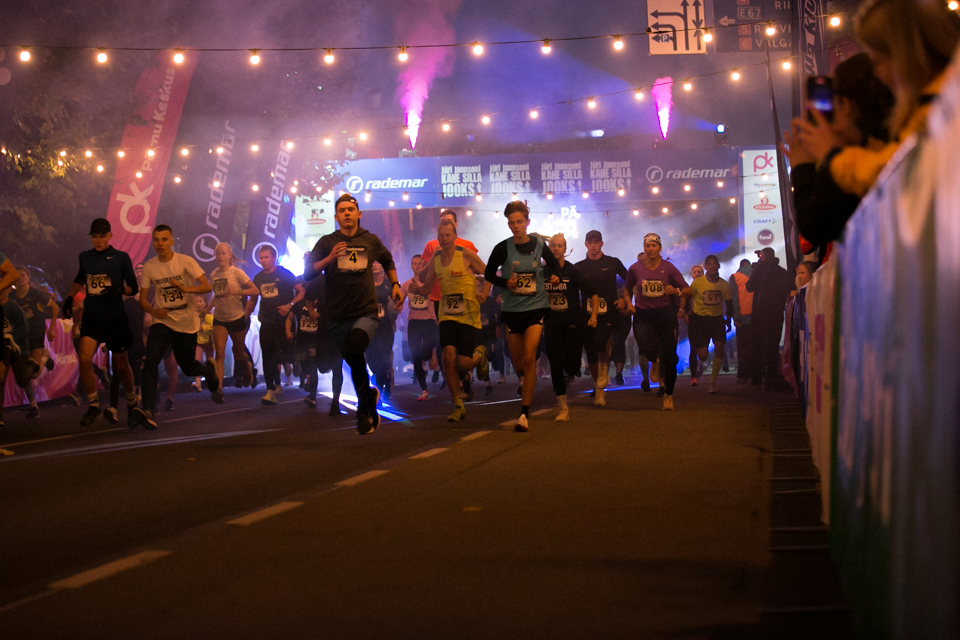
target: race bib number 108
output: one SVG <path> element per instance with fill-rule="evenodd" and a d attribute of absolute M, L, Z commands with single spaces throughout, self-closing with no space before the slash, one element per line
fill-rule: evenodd
<path fill-rule="evenodd" d="M 642 280 L 641 286 L 642 284 L 641 292 L 644 297 L 653 297 L 655 298 L 664 296 L 664 285 L 662 281 L 658 280 Z"/>

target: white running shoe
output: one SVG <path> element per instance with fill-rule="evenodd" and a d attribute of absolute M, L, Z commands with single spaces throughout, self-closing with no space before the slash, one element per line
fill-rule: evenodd
<path fill-rule="evenodd" d="M 674 411 L 674 404 L 673 399 L 671 395 L 665 395 L 663 398 L 663 411 Z"/>
<path fill-rule="evenodd" d="M 528 432 L 529 429 L 527 416 L 522 414 L 518 419 L 516 424 L 514 428 L 516 432 Z"/>
<path fill-rule="evenodd" d="M 603 389 L 609 384 L 609 365 L 605 366 L 601 366 L 598 375 L 598 379 L 596 384 L 598 388 Z"/>
<path fill-rule="evenodd" d="M 660 366 L 659 359 L 652 364 L 650 368 L 649 379 L 651 383 L 658 382 L 660 381 Z"/>
<path fill-rule="evenodd" d="M 598 385 L 595 391 L 594 406 L 605 406 L 605 390 Z"/>
<path fill-rule="evenodd" d="M 564 422 L 569 421 L 570 417 L 569 415 L 569 411 L 568 407 L 563 407 L 555 419 L 555 421 L 560 422 Z"/>

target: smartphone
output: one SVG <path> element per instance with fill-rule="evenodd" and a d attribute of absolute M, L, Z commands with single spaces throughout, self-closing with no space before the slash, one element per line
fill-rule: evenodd
<path fill-rule="evenodd" d="M 806 91 L 807 97 L 807 109 L 821 112 L 830 123 L 833 119 L 833 99 L 832 78 L 828 76 L 812 76 L 807 79 Z M 812 113 L 807 116 L 812 119 Z"/>

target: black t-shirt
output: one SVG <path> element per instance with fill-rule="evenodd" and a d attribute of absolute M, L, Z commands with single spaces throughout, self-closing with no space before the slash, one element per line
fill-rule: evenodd
<path fill-rule="evenodd" d="M 46 317 L 50 312 L 46 309 L 51 299 L 45 293 L 33 286 L 30 286 L 25 296 L 21 298 L 13 294 L 10 295 L 10 299 L 18 304 L 23 312 L 31 334 L 41 333 L 46 331 L 46 325 L 45 321 Z"/>
<path fill-rule="evenodd" d="M 495 245 L 485 269 L 485 279 L 493 285 L 503 288 L 507 287 L 507 279 L 497 275 L 497 271 L 506 262 L 508 255 L 508 243 L 514 243 L 513 238 L 509 238 Z M 536 249 L 538 241 L 538 236 L 531 235 L 525 244 L 513 244 L 518 253 L 526 255 L 532 255 Z M 559 261 L 553 256 L 546 242 L 541 257 L 547 266 L 553 268 L 559 268 Z"/>
<path fill-rule="evenodd" d="M 326 278 L 326 306 L 330 322 L 340 322 L 363 317 L 377 317 L 378 310 L 372 272 L 373 261 L 380 262 L 385 272 L 396 271 L 392 256 L 377 236 L 360 227 L 353 237 L 345 236 L 340 230 L 319 239 L 307 261 L 303 278 L 309 281 L 317 276 L 313 265 L 328 256 L 336 245 L 342 242 L 347 242 L 347 253 L 333 261 L 324 271 Z"/>
<path fill-rule="evenodd" d="M 79 254 L 79 270 L 74 282 L 85 286 L 87 295 L 84 301 L 84 318 L 87 322 L 95 317 L 109 319 L 121 318 L 123 314 L 123 284 L 127 285 L 134 291 L 140 290 L 131 260 L 128 254 L 110 246 L 102 252 L 91 249 Z"/>
<path fill-rule="evenodd" d="M 278 307 L 289 304 L 296 294 L 294 287 L 297 283 L 297 277 L 283 267 L 277 266 L 271 273 L 261 272 L 255 275 L 253 281 L 260 291 L 260 302 L 259 319 L 261 323 L 275 324 L 285 322 L 286 316 L 279 314 Z"/>
<path fill-rule="evenodd" d="M 601 255 L 600 259 L 594 260 L 588 258 L 578 262 L 576 266 L 584 280 L 593 292 L 606 301 L 606 306 L 609 313 L 613 312 L 618 290 L 617 276 L 626 281 L 628 273 L 622 262 L 617 258 L 605 255 Z M 587 301 L 585 298 L 582 308 L 586 309 Z"/>
<path fill-rule="evenodd" d="M 586 321 L 583 309 L 586 304 L 585 300 L 594 294 L 588 282 L 582 276 L 577 266 L 565 260 L 563 267 L 559 269 L 552 268 L 548 266 L 545 270 L 545 287 L 550 300 L 551 310 L 547 317 L 548 322 L 557 323 L 581 323 Z M 550 284 L 549 279 L 556 274 L 561 281 L 556 284 Z M 583 300 L 581 304 L 581 295 Z"/>

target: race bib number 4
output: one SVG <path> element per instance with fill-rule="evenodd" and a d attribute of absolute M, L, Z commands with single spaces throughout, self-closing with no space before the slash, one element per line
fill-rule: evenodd
<path fill-rule="evenodd" d="M 642 280 L 641 285 L 641 292 L 644 297 L 656 298 L 664 296 L 664 285 L 662 281 L 658 280 Z"/>
<path fill-rule="evenodd" d="M 703 299 L 704 305 L 711 306 L 718 306 L 722 303 L 723 297 L 723 293 L 719 290 L 710 290 L 703 292 Z"/>
<path fill-rule="evenodd" d="M 174 286 L 167 286 L 161 288 L 158 296 L 161 307 L 170 310 L 177 310 L 186 308 L 184 293 L 178 288 Z"/>
<path fill-rule="evenodd" d="M 110 275 L 106 274 L 95 275 L 87 274 L 87 294 L 93 296 L 102 295 L 106 289 L 112 285 Z"/>
<path fill-rule="evenodd" d="M 318 330 L 318 319 L 313 319 L 308 315 L 304 315 L 300 317 L 299 330 L 308 333 L 316 333 Z"/>
<path fill-rule="evenodd" d="M 443 296 L 443 310 L 446 315 L 463 315 L 465 312 L 465 303 L 463 294 L 454 294 L 456 295 Z"/>
<path fill-rule="evenodd" d="M 551 293 L 549 296 L 549 302 L 551 310 L 556 311 L 568 311 L 568 303 L 566 295 L 561 293 Z"/>
<path fill-rule="evenodd" d="M 265 283 L 260 286 L 261 292 L 261 296 L 264 298 L 275 298 L 279 296 L 277 287 L 275 283 Z"/>
<path fill-rule="evenodd" d="M 345 250 L 345 254 L 338 257 L 338 269 L 346 271 L 363 271 L 367 269 L 368 263 L 365 247 L 349 247 Z"/>
<path fill-rule="evenodd" d="M 597 315 L 599 316 L 607 313 L 607 304 L 605 298 L 599 298 Z M 587 300 L 587 312 L 591 314 L 593 313 L 592 298 Z"/>
<path fill-rule="evenodd" d="M 422 311 L 428 309 L 428 305 L 427 298 L 423 296 L 419 295 L 412 295 L 409 297 L 410 303 L 410 308 L 413 310 Z"/>
<path fill-rule="evenodd" d="M 520 295 L 534 295 L 536 292 L 536 278 L 534 273 L 515 273 L 516 279 L 516 288 L 513 293 Z"/>

